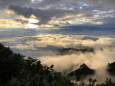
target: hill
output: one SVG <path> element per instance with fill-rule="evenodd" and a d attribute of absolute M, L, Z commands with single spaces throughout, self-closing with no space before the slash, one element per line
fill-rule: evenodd
<path fill-rule="evenodd" d="M 115 86 L 115 83 L 111 81 L 112 80 L 107 78 L 107 79 L 104 83 L 100 84 L 95 84 L 96 80 L 90 79 L 88 84 L 86 84 L 83 82 L 79 84 L 75 83 L 75 84 L 71 82 L 71 81 L 67 76 L 63 76 L 60 72 L 56 72 L 53 68 L 53 65 L 52 65 L 49 67 L 41 64 L 41 62 L 36 59 L 34 59 L 30 57 L 26 57 L 18 53 L 13 53 L 13 51 L 8 47 L 3 46 L 5 45 L 0 44 L 0 86 Z M 69 74 L 71 76 L 76 75 L 76 78 L 77 76 L 79 81 L 81 78 L 81 76 L 92 74 L 94 74 L 94 70 L 91 69 L 87 67 L 88 66 L 84 64 L 80 66 L 80 68 L 74 71 Z"/>
<path fill-rule="evenodd" d="M 73 86 L 73 85 L 70 81 L 70 80 L 63 76 L 62 76 L 60 72 L 56 72 L 53 68 L 53 65 L 50 66 L 50 67 L 42 65 L 41 62 L 36 59 L 33 59 L 29 57 L 25 58 L 26 57 L 18 53 L 13 53 L 11 49 L 8 47 L 3 46 L 5 45 L 0 44 L 0 86 Z"/>
<path fill-rule="evenodd" d="M 110 74 L 115 76 L 115 62 L 111 63 L 108 64 L 108 69 L 107 69 Z"/>
<path fill-rule="evenodd" d="M 89 52 L 90 53 L 94 53 L 94 49 L 92 48 L 87 47 L 77 48 L 71 47 L 73 48 L 65 48 L 54 50 L 56 51 L 58 55 L 67 55 L 74 54 L 85 53 Z"/>
<path fill-rule="evenodd" d="M 88 75 L 92 75 L 96 72 L 92 69 L 88 68 L 89 67 L 85 64 L 83 64 L 78 68 L 80 69 L 77 69 L 69 73 L 68 76 L 73 77 L 75 77 L 77 81 L 78 81 L 84 78 Z"/>

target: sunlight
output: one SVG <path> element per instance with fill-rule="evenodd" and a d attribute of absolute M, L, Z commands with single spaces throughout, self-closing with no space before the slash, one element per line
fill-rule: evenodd
<path fill-rule="evenodd" d="M 30 18 L 29 21 L 29 23 L 38 23 L 40 21 L 35 19 Z"/>
<path fill-rule="evenodd" d="M 29 23 L 25 25 L 25 28 L 38 28 L 38 25 L 33 24 Z"/>
<path fill-rule="evenodd" d="M 38 27 L 37 23 L 40 21 L 35 19 L 30 18 L 28 21 L 28 24 L 25 25 L 25 28 L 37 28 Z"/>

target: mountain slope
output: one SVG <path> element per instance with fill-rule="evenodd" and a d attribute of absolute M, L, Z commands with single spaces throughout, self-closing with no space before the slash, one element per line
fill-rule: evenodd
<path fill-rule="evenodd" d="M 78 68 L 80 69 L 77 69 L 69 73 L 68 76 L 73 77 L 75 77 L 77 81 L 78 81 L 84 78 L 88 75 L 91 75 L 95 73 L 96 72 L 92 69 L 88 68 L 89 67 L 85 64 L 83 64 Z"/>

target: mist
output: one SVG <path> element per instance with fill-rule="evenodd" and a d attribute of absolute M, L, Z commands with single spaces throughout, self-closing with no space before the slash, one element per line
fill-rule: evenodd
<path fill-rule="evenodd" d="M 25 30 L 25 35 L 23 32 L 17 31 L 20 33 L 15 35 L 15 39 L 11 34 L 15 32 L 9 31 L 8 34 L 9 35 L 1 34 L 4 38 L 1 38 L 0 41 L 2 43 L 5 45 L 10 47 L 14 52 L 18 53 L 18 52 L 26 56 L 29 56 L 33 58 L 38 58 L 36 59 L 41 60 L 42 64 L 47 65 L 49 66 L 53 64 L 55 70 L 61 72 L 65 75 L 66 75 L 74 70 L 78 69 L 80 65 L 84 63 L 90 68 L 96 70 L 95 75 L 91 76 L 87 76 L 86 79 L 90 77 L 96 78 L 98 82 L 102 82 L 105 81 L 106 77 L 108 77 L 112 78 L 115 82 L 114 77 L 110 76 L 106 70 L 107 68 L 108 63 L 110 63 L 115 62 L 115 36 L 113 35 L 94 36 L 90 35 L 75 35 L 59 34 L 39 33 L 31 33 L 31 30 L 30 31 L 31 34 L 26 34 L 26 32 Z M 57 55 L 57 52 L 55 52 L 56 49 L 71 48 L 73 48 L 72 47 L 80 49 L 80 48 L 85 47 L 93 48 L 94 50 L 94 52 L 89 52 L 81 53 L 83 52 L 67 54 L 63 55 Z M 28 33 L 28 30 L 27 32 Z"/>
<path fill-rule="evenodd" d="M 37 58 L 42 61 L 42 64 L 47 65 L 49 66 L 53 64 L 54 65 L 54 69 L 57 71 L 61 72 L 66 75 L 67 74 L 74 70 L 78 69 L 80 65 L 84 63 L 90 68 L 96 70 L 95 75 L 91 76 L 87 76 L 85 80 L 89 80 L 87 79 L 91 77 L 94 78 L 95 78 L 99 81 L 96 83 L 100 83 L 105 81 L 107 77 L 113 79 L 111 80 L 115 81 L 115 78 L 110 75 L 107 71 L 107 67 L 108 63 L 111 63 L 115 61 L 115 40 L 114 38 L 106 37 L 102 37 L 98 38 L 95 42 L 95 40 L 83 40 L 81 41 L 81 45 L 75 45 L 80 48 L 82 44 L 82 47 L 85 46 L 89 47 L 94 48 L 94 53 L 90 52 L 83 53 L 81 52 L 77 54 L 76 55 L 73 51 L 73 54 L 67 55 L 56 55 L 56 54 L 53 56 L 44 56 Z"/>

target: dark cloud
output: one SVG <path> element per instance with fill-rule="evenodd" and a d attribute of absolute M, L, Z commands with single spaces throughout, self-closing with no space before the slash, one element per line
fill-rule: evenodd
<path fill-rule="evenodd" d="M 22 24 L 27 24 L 29 22 L 27 20 L 19 19 L 13 19 L 17 22 L 20 22 Z"/>
<path fill-rule="evenodd" d="M 69 4 L 77 4 L 75 5 L 82 4 L 87 4 L 93 6 L 98 6 L 111 7 L 114 9 L 115 7 L 115 0 L 82 0 L 84 1 L 80 0 L 43 0 L 39 3 L 36 3 L 42 7 L 48 7 L 49 6 L 50 7 L 57 8 L 62 5 Z"/>
<path fill-rule="evenodd" d="M 39 6 L 45 8 L 43 7 L 52 8 L 58 8 L 63 5 L 68 4 L 72 4 L 76 3 L 77 5 L 76 1 L 77 2 L 81 0 L 41 0 L 41 2 L 39 3 L 33 3 L 37 6 L 38 4 Z"/>
<path fill-rule="evenodd" d="M 107 9 L 107 8 L 114 9 L 115 9 L 115 0 L 85 0 L 85 3 L 89 4 L 93 4 L 94 6 L 97 5 L 103 6 L 103 7 Z"/>
<path fill-rule="evenodd" d="M 115 7 L 115 0 L 102 0 L 102 3 L 107 4 L 107 5 Z"/>
<path fill-rule="evenodd" d="M 95 41 L 97 41 L 99 38 L 88 36 L 86 36 L 82 38 L 82 40 L 86 40 L 89 39 Z"/>
<path fill-rule="evenodd" d="M 31 0 L 0 0 L 0 8 L 5 8 L 9 5 L 16 5 L 25 6 L 29 6 L 31 4 Z"/>
<path fill-rule="evenodd" d="M 45 8 L 43 7 L 47 7 L 51 8 L 49 7 L 58 8 L 63 5 L 70 4 L 76 4 L 76 6 L 79 4 L 86 4 L 96 6 L 100 6 L 98 5 L 102 6 L 115 8 L 114 4 L 115 6 L 115 0 L 82 0 L 84 1 L 78 0 L 33 0 L 33 3 L 32 0 L 0 0 L 0 7 L 4 7 L 10 5 L 17 5 L 29 7 L 33 7 L 37 8 L 41 7 Z"/>
<path fill-rule="evenodd" d="M 38 4 L 43 7 L 44 6 L 52 5 L 57 4 L 58 4 L 63 0 L 42 0 L 41 3 Z"/>
<path fill-rule="evenodd" d="M 33 13 L 37 18 L 37 19 L 41 21 L 37 24 L 48 24 L 48 23 L 52 18 L 63 18 L 65 21 L 71 20 L 75 18 L 75 16 L 73 16 L 81 13 L 85 15 L 81 16 L 87 18 L 91 17 L 89 18 L 91 18 L 93 14 L 94 15 L 97 13 L 93 13 L 93 10 L 98 10 L 105 11 L 105 8 L 110 7 L 112 8 L 108 10 L 114 10 L 115 0 L 86 0 L 80 1 L 82 0 L 33 0 L 33 3 L 32 0 L 0 0 L 0 9 L 5 8 L 8 6 L 10 10 L 12 10 L 19 15 L 23 15 L 24 17 L 29 18 Z M 72 15 L 73 17 L 65 19 L 65 18 L 62 17 L 64 17 L 68 15 Z M 18 20 L 16 20 L 21 22 L 23 23 L 27 23 L 27 21 Z M 82 9 L 79 8 L 81 7 Z"/>
<path fill-rule="evenodd" d="M 51 9 L 45 10 L 30 8 L 22 7 L 14 5 L 10 5 L 9 8 L 9 9 L 14 11 L 15 12 L 19 15 L 23 15 L 23 16 L 28 18 L 33 14 L 40 20 L 39 24 L 47 24 L 53 17 L 57 18 L 64 17 L 68 15 L 75 15 L 80 13 L 81 12 L 77 12 L 73 10 L 69 10 L 55 9 Z"/>

